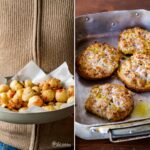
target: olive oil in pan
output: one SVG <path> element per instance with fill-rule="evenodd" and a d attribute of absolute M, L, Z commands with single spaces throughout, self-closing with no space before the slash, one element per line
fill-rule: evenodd
<path fill-rule="evenodd" d="M 135 106 L 131 115 L 131 117 L 138 117 L 142 118 L 143 117 L 150 117 L 150 104 L 146 102 L 142 101 L 139 101 Z"/>

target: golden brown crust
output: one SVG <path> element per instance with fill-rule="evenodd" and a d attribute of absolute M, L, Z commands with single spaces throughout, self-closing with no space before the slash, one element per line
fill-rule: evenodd
<path fill-rule="evenodd" d="M 140 92 L 145 92 L 150 91 L 150 55 L 142 54 L 134 54 L 133 56 L 126 60 L 122 62 L 117 72 L 119 78 L 124 82 L 127 87 L 135 91 Z"/>
<path fill-rule="evenodd" d="M 116 121 L 122 120 L 124 119 L 132 112 L 133 108 L 133 104 L 132 95 L 130 91 L 123 86 L 122 85 L 114 84 L 106 84 L 102 85 L 98 85 L 94 86 L 91 90 L 90 95 L 85 104 L 85 108 L 87 111 L 92 113 L 98 116 L 109 120 Z"/>
<path fill-rule="evenodd" d="M 35 84 L 30 80 L 21 81 L 13 80 L 8 85 L 6 84 L 0 84 L 0 107 L 3 107 L 8 109 L 12 111 L 22 112 L 27 109 L 34 106 L 42 107 L 46 110 L 52 111 L 53 110 L 57 110 L 63 108 L 65 105 L 74 103 L 74 85 L 70 85 L 69 87 L 64 87 L 64 86 L 60 80 L 52 77 L 45 80 L 38 84 Z M 59 102 L 59 106 L 58 104 Z"/>
<path fill-rule="evenodd" d="M 81 76 L 86 79 L 94 80 L 109 77 L 115 71 L 118 66 L 119 61 L 120 57 L 120 54 L 118 50 L 106 44 L 96 43 L 94 43 L 89 46 L 78 55 L 76 62 L 77 70 L 80 76 Z"/>
<path fill-rule="evenodd" d="M 119 50 L 123 52 L 125 54 L 133 54 L 138 52 L 139 53 L 150 53 L 150 32 L 146 30 L 139 27 L 133 27 L 135 28 L 131 28 L 123 30 L 120 34 L 118 45 Z"/>

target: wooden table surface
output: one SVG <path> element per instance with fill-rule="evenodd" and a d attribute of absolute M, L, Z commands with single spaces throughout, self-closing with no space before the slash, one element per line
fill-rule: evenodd
<path fill-rule="evenodd" d="M 76 16 L 82 15 L 90 13 L 94 13 L 99 12 L 117 10 L 122 10 L 141 9 L 145 9 L 150 10 L 150 0 L 76 0 Z M 110 140 L 95 140 L 91 141 L 83 140 L 77 137 L 76 138 L 76 150 L 150 150 L 150 138 L 146 139 L 128 142 L 113 144 L 108 141 Z"/>
<path fill-rule="evenodd" d="M 150 0 L 76 0 L 76 16 L 82 15 L 84 14 L 100 12 L 106 11 L 119 10 L 123 10 L 140 9 L 145 9 L 150 10 Z"/>

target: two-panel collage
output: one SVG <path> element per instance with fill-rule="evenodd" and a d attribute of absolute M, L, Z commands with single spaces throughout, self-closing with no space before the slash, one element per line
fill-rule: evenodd
<path fill-rule="evenodd" d="M 84 0 L 0 0 L 0 150 L 150 150 L 150 0 Z"/>

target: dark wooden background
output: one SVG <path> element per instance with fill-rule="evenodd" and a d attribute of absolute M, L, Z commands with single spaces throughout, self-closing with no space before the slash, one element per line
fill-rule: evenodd
<path fill-rule="evenodd" d="M 76 0 L 76 16 L 82 15 L 84 14 L 100 12 L 107 11 L 118 10 L 122 10 L 141 9 L 145 9 L 150 10 L 150 0 Z M 148 139 L 139 140 L 135 141 L 121 143 L 113 144 L 108 141 L 110 140 L 97 140 L 91 141 L 83 140 L 77 137 L 76 138 L 76 150 L 150 150 L 150 138 Z"/>
<path fill-rule="evenodd" d="M 93 13 L 105 11 L 119 10 L 123 10 L 140 9 L 145 9 L 150 10 L 150 0 L 76 0 L 76 16 L 77 16 L 89 13 Z"/>

